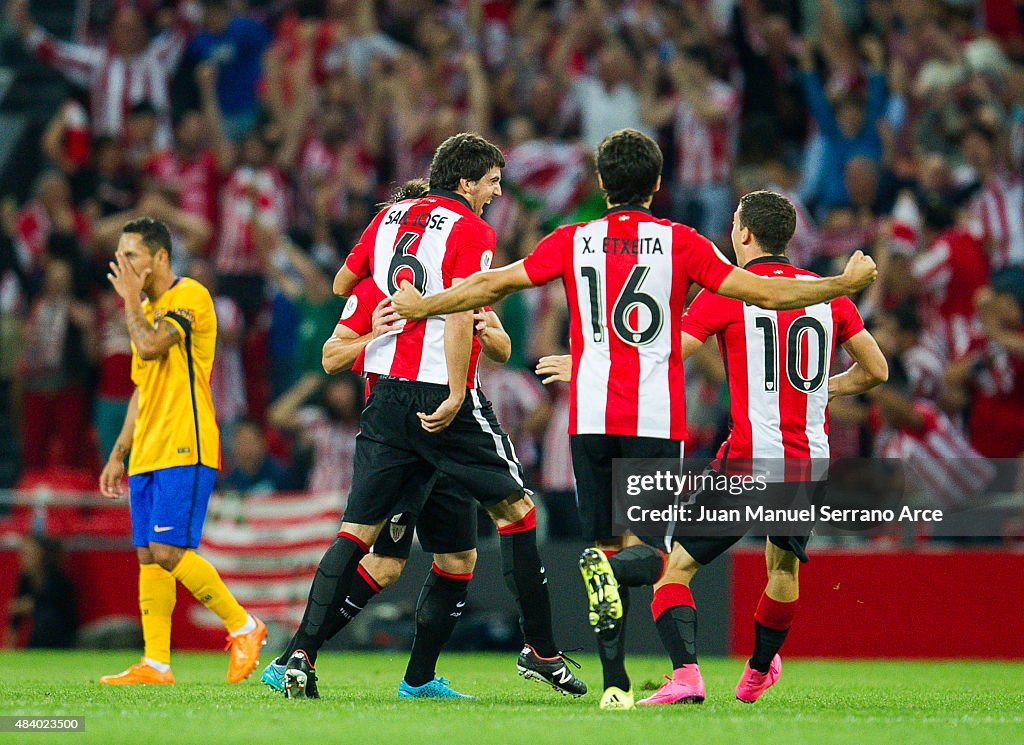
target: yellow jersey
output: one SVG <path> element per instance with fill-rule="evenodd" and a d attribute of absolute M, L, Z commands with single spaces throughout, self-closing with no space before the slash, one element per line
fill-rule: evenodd
<path fill-rule="evenodd" d="M 217 325 L 213 301 L 209 292 L 201 283 L 189 278 L 180 277 L 155 302 L 143 301 L 143 310 L 148 321 L 155 326 L 161 321 L 172 323 L 178 330 L 179 340 L 163 357 L 147 361 L 140 358 L 133 343 L 132 378 L 138 389 L 139 400 L 129 464 L 129 474 L 133 475 L 171 467 L 201 464 L 219 469 L 220 455 L 220 437 L 211 395 L 210 382 L 215 353 Z"/>

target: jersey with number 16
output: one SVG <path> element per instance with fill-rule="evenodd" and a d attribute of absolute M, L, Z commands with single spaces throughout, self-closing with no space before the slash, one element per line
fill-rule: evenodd
<path fill-rule="evenodd" d="M 570 348 L 572 363 L 569 433 L 620 435 L 684 440 L 686 436 L 685 389 L 680 343 L 681 323 L 689 285 L 692 281 L 714 292 L 734 268 L 708 240 L 689 227 L 654 217 L 641 207 L 629 206 L 611 208 L 602 218 L 588 223 L 562 226 L 543 239 L 524 262 L 526 272 L 535 286 L 562 277 L 570 315 Z"/>

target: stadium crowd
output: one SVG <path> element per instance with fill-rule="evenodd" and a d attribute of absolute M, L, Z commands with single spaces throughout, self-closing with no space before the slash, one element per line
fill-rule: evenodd
<path fill-rule="evenodd" d="M 1024 10 L 1011 0 L 628 0 L 448 0 L 296 0 L 292 2 L 79 2 L 77 39 L 59 41 L 35 24 L 25 0 L 12 0 L 8 20 L 30 51 L 63 74 L 75 90 L 38 138 L 43 168 L 28 199 L 5 198 L 0 213 L 0 373 L 10 420 L 18 424 L 22 472 L 59 467 L 97 470 L 117 436 L 131 392 L 129 336 L 106 270 L 123 223 L 142 214 L 157 217 L 173 228 L 175 271 L 201 280 L 214 293 L 220 333 L 212 389 L 225 438 L 223 489 L 345 491 L 363 391 L 356 377 L 323 375 L 320 350 L 345 304 L 331 292 L 331 277 L 394 185 L 425 174 L 435 146 L 463 129 L 479 132 L 505 149 L 504 195 L 484 212 L 498 235 L 497 266 L 523 257 L 553 225 L 595 218 L 605 209 L 593 173 L 591 150 L 607 132 L 629 126 L 649 133 L 662 143 L 667 165 L 653 212 L 691 224 L 728 252 L 731 217 L 738 195 L 760 187 L 780 191 L 798 205 L 798 227 L 788 255 L 796 265 L 834 274 L 851 251 L 864 248 L 879 265 L 879 280 L 856 302 L 890 359 L 891 380 L 864 400 L 833 403 L 832 454 L 1017 458 L 1024 450 Z M 567 349 L 567 315 L 560 286 L 512 295 L 497 309 L 514 343 L 511 362 L 482 370 L 483 384 L 549 512 L 549 536 L 572 535 L 576 529 L 564 387 L 542 388 L 531 369 L 538 357 Z M 718 351 L 707 349 L 688 366 L 689 453 L 711 452 L 728 426 Z"/>

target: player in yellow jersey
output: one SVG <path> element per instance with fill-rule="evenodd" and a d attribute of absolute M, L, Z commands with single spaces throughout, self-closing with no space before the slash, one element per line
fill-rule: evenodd
<path fill-rule="evenodd" d="M 109 498 L 123 495 L 124 458 L 130 451 L 129 484 L 133 537 L 139 562 L 139 600 L 145 645 L 144 658 L 120 674 L 101 677 L 104 684 L 174 683 L 170 667 L 170 635 L 177 580 L 226 623 L 230 653 L 228 681 L 239 682 L 257 666 L 260 647 L 265 643 L 266 627 L 236 601 L 212 565 L 196 553 L 220 459 L 219 433 L 209 387 L 217 330 L 213 301 L 207 289 L 195 280 L 174 276 L 170 265 L 171 237 L 165 224 L 150 218 L 140 218 L 125 224 L 108 278 L 125 303 L 125 313 L 133 348 L 132 378 L 136 386 L 121 432 L 100 478 L 100 491 Z"/>

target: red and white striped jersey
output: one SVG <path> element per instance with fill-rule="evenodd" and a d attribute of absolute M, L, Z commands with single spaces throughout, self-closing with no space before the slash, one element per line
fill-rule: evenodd
<path fill-rule="evenodd" d="M 338 325 L 344 326 L 359 336 L 367 335 L 372 329 L 372 317 L 374 309 L 385 296 L 378 288 L 370 276 L 360 281 L 349 296 L 339 319 Z M 365 348 L 358 355 L 351 368 L 353 372 L 362 373 L 364 369 Z"/>
<path fill-rule="evenodd" d="M 995 467 L 982 456 L 934 403 L 920 399 L 914 401 L 914 409 L 923 420 L 920 429 L 884 427 L 877 434 L 874 450 L 877 456 L 902 460 L 907 471 L 908 483 L 918 485 L 917 490 L 935 498 L 948 508 L 962 507 L 984 492 L 996 474 Z"/>
<path fill-rule="evenodd" d="M 1024 180 L 1018 175 L 1003 172 L 990 177 L 986 180 L 982 190 L 973 202 L 973 210 L 982 239 L 989 245 L 991 267 L 996 270 L 1013 265 L 1024 265 Z"/>
<path fill-rule="evenodd" d="M 720 254 L 713 243 L 689 227 L 651 216 L 650 211 L 634 205 L 612 208 L 602 218 L 586 223 L 562 226 L 544 238 L 525 260 L 525 270 L 535 286 L 562 277 L 570 313 L 570 346 L 572 369 L 569 434 L 609 434 L 680 439 L 686 438 L 685 387 L 680 342 L 680 326 L 690 281 L 715 291 L 735 267 Z"/>
<path fill-rule="evenodd" d="M 157 145 L 168 148 L 172 142 L 171 121 L 170 80 L 184 52 L 189 36 L 189 24 L 182 18 L 174 27 L 153 39 L 142 52 L 132 57 L 119 55 L 105 45 L 89 45 L 59 40 L 38 26 L 27 38 L 28 47 L 45 62 L 60 70 L 71 82 L 89 91 L 90 119 L 94 133 L 120 138 L 125 134 L 125 120 L 132 106 L 148 101 L 158 114 Z"/>
<path fill-rule="evenodd" d="M 241 340 L 244 329 L 244 318 L 241 308 L 235 300 L 225 295 L 217 295 L 213 299 L 218 331 L 214 362 L 211 372 L 210 388 L 218 421 L 225 426 L 231 424 L 247 413 L 247 403 Z"/>
<path fill-rule="evenodd" d="M 732 170 L 739 130 L 741 98 L 739 92 L 732 86 L 720 80 L 712 80 L 707 87 L 704 95 L 712 104 L 721 108 L 727 112 L 722 121 L 709 123 L 682 97 L 677 105 L 675 120 L 675 133 L 678 183 L 685 186 L 700 186 L 708 184 L 728 182 Z"/>
<path fill-rule="evenodd" d="M 845 342 L 864 329 L 864 324 L 853 302 L 846 296 L 798 310 L 770 311 L 705 291 L 698 294 L 683 318 L 682 331 L 702 341 L 716 334 L 727 371 L 732 419 L 731 432 L 719 451 L 719 458 L 760 459 L 829 459 L 827 407 L 828 383 L 834 346 Z M 818 277 L 814 273 L 794 267 L 784 256 L 763 257 L 751 261 L 744 267 L 756 275 L 772 277 Z"/>
<path fill-rule="evenodd" d="M 935 337 L 950 360 L 960 357 L 976 345 L 984 336 L 978 320 L 974 300 L 977 290 L 987 285 L 989 273 L 988 263 L 982 246 L 968 231 L 954 226 L 940 233 L 926 251 L 915 257 L 911 270 L 914 278 L 919 284 L 919 308 L 928 334 Z"/>
<path fill-rule="evenodd" d="M 235 168 L 221 190 L 220 215 L 220 230 L 214 252 L 214 261 L 219 272 L 227 274 L 240 274 L 259 273 L 262 269 L 262 261 L 256 246 L 254 229 L 259 226 L 276 231 L 284 230 L 287 213 L 287 194 L 284 181 L 277 169 L 271 166 L 256 168 L 246 165 Z"/>
<path fill-rule="evenodd" d="M 381 211 L 367 228 L 345 262 L 347 268 L 359 277 L 372 277 L 377 289 L 388 296 L 394 294 L 402 281 L 407 280 L 426 296 L 451 287 L 453 281 L 490 267 L 495 246 L 495 231 L 475 213 L 464 199 L 453 192 L 433 190 L 424 197 L 401 201 Z M 401 328 L 372 340 L 364 350 L 364 371 L 435 384 L 448 384 L 448 373 L 444 350 L 444 316 L 415 321 L 406 321 Z M 480 344 L 474 334 L 466 387 L 475 388 Z"/>
<path fill-rule="evenodd" d="M 176 193 L 178 207 L 189 214 L 204 218 L 212 225 L 216 225 L 217 211 L 217 197 L 220 178 L 215 154 L 212 149 L 204 149 L 188 160 L 172 148 L 153 153 L 144 166 L 145 174 L 155 180 L 159 185 Z"/>

